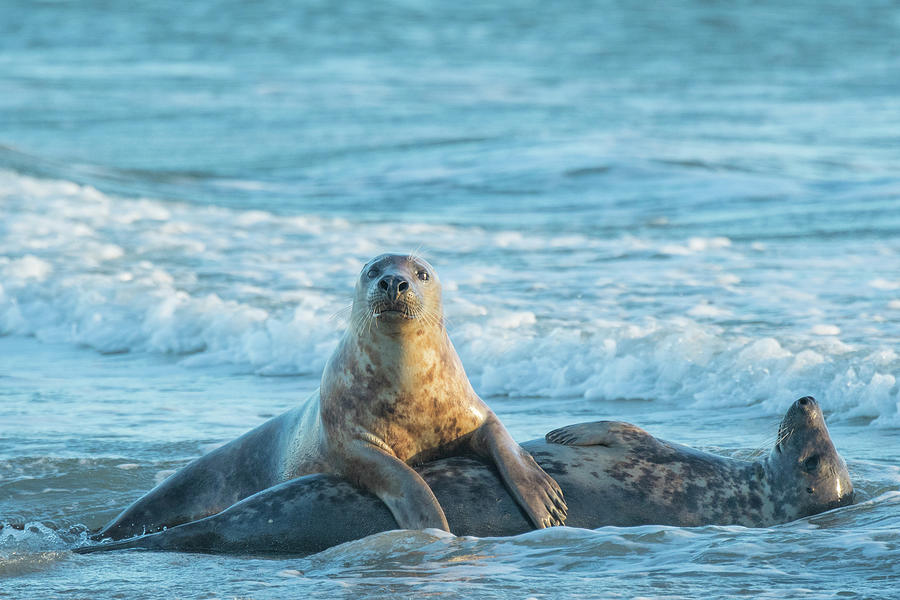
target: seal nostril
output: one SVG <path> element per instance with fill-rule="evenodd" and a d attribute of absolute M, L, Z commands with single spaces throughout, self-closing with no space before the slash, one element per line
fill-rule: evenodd
<path fill-rule="evenodd" d="M 400 292 L 404 292 L 408 289 L 409 285 L 407 281 L 401 281 L 398 286 L 398 291 Z"/>
<path fill-rule="evenodd" d="M 379 288 L 386 291 L 388 288 L 388 284 L 386 280 L 387 279 L 383 279 L 379 281 Z"/>
<path fill-rule="evenodd" d="M 811 397 L 807 396 L 799 399 L 798 402 L 801 406 L 804 406 L 808 404 L 811 399 Z"/>

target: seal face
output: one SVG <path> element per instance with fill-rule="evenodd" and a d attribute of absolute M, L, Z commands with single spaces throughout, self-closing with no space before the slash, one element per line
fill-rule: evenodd
<path fill-rule="evenodd" d="M 424 295 L 425 291 L 436 287 L 440 289 L 433 270 L 424 260 L 411 257 L 381 256 L 372 261 L 364 268 L 361 282 L 368 281 L 369 285 L 364 286 L 366 290 L 366 303 L 371 309 L 371 318 L 391 322 L 424 318 L 441 319 L 440 298 L 432 298 L 430 309 L 426 309 Z M 360 311 L 358 317 L 367 316 L 369 311 Z"/>
<path fill-rule="evenodd" d="M 386 253 L 367 262 L 357 280 L 350 324 L 325 368 L 320 387 L 305 403 L 267 422 L 230 443 L 194 461 L 131 505 L 94 537 L 120 538 L 161 529 L 215 514 L 254 493 L 287 480 L 313 473 L 339 474 L 381 499 L 402 528 L 449 528 L 445 514 L 431 489 L 410 465 L 467 451 L 491 461 L 512 496 L 536 528 L 563 524 L 567 508 L 558 484 L 515 442 L 491 410 L 475 394 L 444 327 L 440 282 L 432 266 L 420 258 Z"/>

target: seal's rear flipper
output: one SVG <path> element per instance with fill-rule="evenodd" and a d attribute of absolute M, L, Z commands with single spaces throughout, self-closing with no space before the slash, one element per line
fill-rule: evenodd
<path fill-rule="evenodd" d="M 547 442 L 564 445 L 575 446 L 591 446 L 595 445 L 608 446 L 630 444 L 638 440 L 644 440 L 652 437 L 646 431 L 628 423 L 612 421 L 597 421 L 570 425 L 554 430 L 546 434 L 545 438 Z"/>
<path fill-rule="evenodd" d="M 149 536 L 141 536 L 124 540 L 78 547 L 72 549 L 73 552 L 79 554 L 85 554 L 115 550 L 138 548 L 147 548 L 146 540 Z"/>

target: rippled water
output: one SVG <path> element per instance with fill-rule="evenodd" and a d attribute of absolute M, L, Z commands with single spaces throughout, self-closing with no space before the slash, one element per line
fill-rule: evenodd
<path fill-rule="evenodd" d="M 494 3 L 462 6 L 435 3 L 135 2 L 119 9 L 100 2 L 0 4 L 0 148 L 0 524 L 0 598 L 375 596 L 426 594 L 456 597 L 890 597 L 900 583 L 900 385 L 900 12 L 893 2 L 669 3 L 652 8 L 621 2 Z M 860 504 L 767 530 L 730 527 L 558 529 L 503 539 L 472 539 L 413 532 L 384 533 L 309 557 L 271 559 L 142 553 L 76 556 L 68 550 L 177 467 L 288 408 L 312 390 L 340 334 L 356 274 L 365 261 L 379 252 L 420 250 L 441 273 L 450 333 L 474 386 L 521 441 L 575 421 L 614 418 L 634 422 L 663 438 L 742 458 L 769 449 L 780 415 L 796 397 L 812 393 L 823 404 L 836 445 L 848 461 Z"/>

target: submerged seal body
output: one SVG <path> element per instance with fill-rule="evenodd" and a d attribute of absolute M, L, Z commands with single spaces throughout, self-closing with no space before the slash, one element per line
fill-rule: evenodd
<path fill-rule="evenodd" d="M 405 528 L 449 528 L 445 514 L 429 486 L 410 465 L 467 451 L 486 459 L 496 467 L 504 484 L 535 527 L 563 524 L 566 507 L 559 487 L 511 437 L 495 415 L 474 392 L 444 327 L 440 283 L 433 268 L 424 260 L 409 256 L 387 254 L 376 257 L 364 267 L 357 282 L 350 326 L 326 365 L 319 390 L 302 405 L 271 420 L 226 445 L 190 463 L 132 505 L 93 537 L 118 539 L 177 525 L 218 513 L 247 496 L 296 477 L 314 473 L 335 473 L 380 498 L 398 524 Z"/>
<path fill-rule="evenodd" d="M 569 508 L 567 525 L 586 528 L 656 524 L 691 526 L 714 524 L 760 527 L 786 522 L 852 503 L 853 490 L 845 464 L 832 443 L 819 405 L 808 396 L 792 404 L 781 424 L 778 442 L 767 457 L 753 462 L 722 457 L 658 439 L 628 423 L 605 421 L 568 426 L 550 433 L 543 439 L 522 444 L 548 472 L 552 474 L 564 490 Z M 77 553 L 124 548 L 263 554 L 316 552 L 334 545 L 398 527 L 393 517 L 377 498 L 334 476 L 316 475 L 295 479 L 251 496 L 219 514 L 161 532 L 124 541 L 78 548 Z M 417 468 L 444 508 L 452 531 L 459 535 L 492 536 L 521 534 L 531 529 L 531 523 L 490 466 L 473 458 L 453 457 L 430 462 Z"/>

